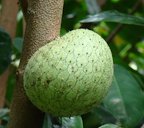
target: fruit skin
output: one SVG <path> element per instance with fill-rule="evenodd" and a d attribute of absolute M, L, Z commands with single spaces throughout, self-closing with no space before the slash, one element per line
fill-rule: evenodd
<path fill-rule="evenodd" d="M 24 73 L 24 87 L 27 95 L 33 104 L 38 107 L 41 111 L 47 112 L 55 116 L 72 116 L 79 115 L 83 114 L 87 112 L 96 105 L 100 103 L 105 95 L 106 95 L 111 84 L 113 73 L 113 64 L 112 55 L 110 50 L 106 42 L 97 34 L 90 30 L 84 29 L 78 29 L 70 32 L 60 38 L 58 38 L 42 47 L 37 51 L 34 54 L 29 60 Z"/>

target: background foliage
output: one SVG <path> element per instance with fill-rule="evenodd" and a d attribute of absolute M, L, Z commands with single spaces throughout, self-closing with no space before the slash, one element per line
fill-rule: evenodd
<path fill-rule="evenodd" d="M 96 0 L 65 0 L 62 22 L 61 35 L 63 35 L 69 31 L 74 29 L 81 28 L 85 28 L 90 29 L 100 34 L 108 43 L 112 51 L 115 66 L 114 67 L 114 75 L 112 84 L 111 88 L 109 92 L 101 104 L 92 110 L 88 113 L 84 115 L 76 117 L 64 118 L 60 118 L 58 122 L 56 122 L 46 114 L 45 118 L 43 128 L 85 128 L 94 128 L 98 127 L 103 128 L 116 128 L 120 127 L 127 128 L 140 128 L 144 123 L 144 17 L 144 3 L 137 6 L 138 1 L 134 0 L 106 0 L 100 1 L 96 3 Z M 16 69 L 18 66 L 22 49 L 23 37 L 23 15 L 20 9 L 17 16 L 17 26 L 16 35 L 15 39 L 11 39 L 7 32 L 0 28 L 0 75 L 4 72 L 9 65 L 10 67 L 11 73 L 8 80 L 5 107 L 2 109 L 0 109 L 0 119 L 2 122 L 0 128 L 6 127 L 7 122 L 9 119 L 9 108 L 12 98 L 13 90 L 16 82 L 15 73 Z M 11 41 L 14 43 L 13 47 L 10 46 Z"/>

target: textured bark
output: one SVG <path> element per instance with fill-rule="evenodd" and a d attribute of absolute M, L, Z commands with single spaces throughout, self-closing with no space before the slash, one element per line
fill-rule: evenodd
<path fill-rule="evenodd" d="M 17 85 L 14 94 L 14 98 L 12 103 L 10 117 L 11 119 L 9 123 L 8 128 L 41 128 L 42 126 L 44 113 L 43 113 L 34 106 L 31 103 L 26 96 L 25 93 L 23 86 L 23 73 L 28 60 L 36 50 L 50 41 L 54 39 L 58 36 L 59 36 L 61 21 L 63 6 L 63 0 L 28 0 L 27 7 L 27 9 L 23 9 L 25 16 L 26 24 L 26 28 L 24 40 L 24 45 L 20 63 L 19 68 L 17 72 Z M 22 1 L 21 4 L 23 3 Z"/>
<path fill-rule="evenodd" d="M 2 3 L 2 9 L 0 17 L 0 26 L 2 27 L 10 34 L 11 38 L 14 38 L 16 29 L 16 19 L 18 8 L 17 0 L 3 0 Z M 9 75 L 9 67 L 0 77 L 0 83 L 1 81 L 0 86 L 0 107 L 1 109 L 4 105 L 5 101 L 5 96 L 7 84 L 7 80 Z"/>

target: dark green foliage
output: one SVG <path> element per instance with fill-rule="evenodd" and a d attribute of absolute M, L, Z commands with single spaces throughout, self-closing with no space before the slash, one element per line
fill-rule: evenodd
<path fill-rule="evenodd" d="M 13 97 L 13 94 L 14 88 L 16 84 L 16 74 L 10 74 L 7 82 L 8 83 L 7 88 L 6 96 L 5 96 L 8 104 L 10 104 Z M 15 70 L 15 72 L 16 72 L 16 71 Z"/>
<path fill-rule="evenodd" d="M 80 116 L 70 117 L 64 117 L 60 118 L 50 117 L 49 115 L 45 115 L 44 124 L 43 123 L 43 128 L 83 128 L 83 124 L 82 119 Z"/>
<path fill-rule="evenodd" d="M 111 88 L 111 89 L 108 94 L 105 98 L 104 103 L 105 108 L 119 121 L 125 126 L 128 127 L 135 127 L 143 117 L 144 115 L 144 93 L 141 89 L 138 83 L 134 77 L 124 68 L 116 64 L 114 69 L 115 69 L 113 82 Z"/>
<path fill-rule="evenodd" d="M 4 29 L 0 28 L 0 74 L 2 74 L 6 69 L 9 65 L 11 61 L 11 39 L 8 33 L 3 30 Z"/>
<path fill-rule="evenodd" d="M 0 119 L 7 120 L 7 116 L 9 112 L 9 109 L 5 108 L 4 109 L 0 109 Z"/>
<path fill-rule="evenodd" d="M 63 12 L 62 27 L 63 28 L 67 31 L 72 30 L 75 26 L 76 22 L 77 23 L 87 15 L 87 10 L 85 2 L 84 2 L 80 0 L 81 1 L 75 0 L 65 0 L 64 8 Z"/>
<path fill-rule="evenodd" d="M 9 119 L 9 112 L 10 112 L 8 108 L 2 108 L 4 109 L 0 109 L 0 120 L 2 121 L 0 125 L 0 128 L 6 128 L 6 125 Z"/>

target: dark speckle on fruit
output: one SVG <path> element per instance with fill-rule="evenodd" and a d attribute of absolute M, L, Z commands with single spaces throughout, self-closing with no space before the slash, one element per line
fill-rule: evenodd
<path fill-rule="evenodd" d="M 46 80 L 46 82 L 48 85 L 51 81 L 52 80 Z"/>

